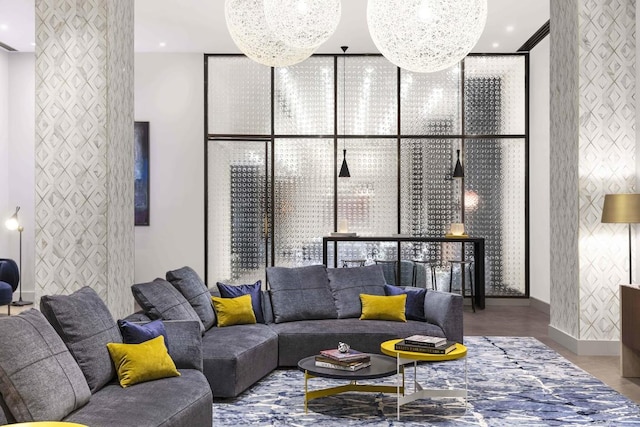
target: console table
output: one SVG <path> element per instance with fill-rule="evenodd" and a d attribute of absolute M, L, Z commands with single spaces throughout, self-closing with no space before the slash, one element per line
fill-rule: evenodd
<path fill-rule="evenodd" d="M 339 236 L 327 236 L 323 238 L 323 264 L 327 265 L 328 253 L 328 243 L 333 242 L 335 246 L 334 249 L 334 263 L 333 267 L 337 268 L 338 257 L 337 254 L 337 243 L 342 242 L 396 242 L 398 246 L 398 254 L 401 254 L 400 247 L 400 242 L 453 243 L 460 243 L 464 245 L 466 243 L 473 244 L 474 258 L 474 281 L 475 304 L 480 309 L 485 309 L 485 239 L 474 237 L 430 237 L 394 236 L 390 237 L 360 236 L 353 237 Z"/>

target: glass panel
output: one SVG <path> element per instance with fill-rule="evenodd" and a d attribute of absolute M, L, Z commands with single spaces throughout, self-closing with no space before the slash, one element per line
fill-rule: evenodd
<path fill-rule="evenodd" d="M 519 135 L 525 133 L 525 56 L 470 56 L 465 59 L 465 128 L 467 134 L 488 135 Z"/>
<path fill-rule="evenodd" d="M 275 230 L 275 266 L 296 266 L 322 263 L 322 236 L 327 235 L 333 231 L 334 193 L 333 181 L 334 161 L 334 148 L 333 139 L 329 140 L 308 139 L 307 140 L 275 140 Z"/>
<path fill-rule="evenodd" d="M 465 227 L 471 235 L 485 238 L 486 264 L 486 296 L 521 296 L 525 294 L 525 169 L 525 144 L 523 139 L 493 139 L 491 140 L 467 140 L 465 144 Z M 467 249 L 468 256 L 471 257 L 471 249 Z"/>
<path fill-rule="evenodd" d="M 458 65 L 445 70 L 434 73 L 414 73 L 401 69 L 401 101 L 402 133 L 406 135 L 436 135 L 440 134 L 457 135 L 461 134 L 461 95 L 460 66 Z"/>
<path fill-rule="evenodd" d="M 401 233 L 416 236 L 435 237 L 444 236 L 449 230 L 451 222 L 460 222 L 460 181 L 451 178 L 452 171 L 455 164 L 455 148 L 459 147 L 459 141 L 448 139 L 402 139 L 401 147 Z"/>
<path fill-rule="evenodd" d="M 397 135 L 397 68 L 383 57 L 338 57 L 338 134 L 359 135 Z M 344 64 L 346 59 L 346 75 L 343 76 Z M 346 77 L 346 88 L 343 83 Z M 343 124 L 346 118 L 346 129 Z M 345 100 L 345 108 L 342 107 Z M 346 115 L 343 118 L 343 110 Z"/>
<path fill-rule="evenodd" d="M 287 68 L 276 68 L 275 73 L 275 133 L 283 135 L 332 135 L 334 130 L 334 59 L 330 57 L 312 57 L 301 63 Z"/>
<path fill-rule="evenodd" d="M 267 192 L 267 142 L 221 141 L 210 141 L 208 147 L 208 162 L 209 166 L 208 187 L 208 283 L 219 281 L 230 283 L 252 283 L 259 279 L 264 280 L 268 251 Z"/>
<path fill-rule="evenodd" d="M 216 134 L 271 135 L 271 68 L 259 64 L 243 56 L 222 57 L 213 56 L 207 57 L 208 63 L 208 133 Z"/>
<path fill-rule="evenodd" d="M 386 236 L 397 232 L 398 219 L 397 214 L 397 143 L 395 139 L 376 140 L 372 139 L 361 140 L 357 139 L 346 141 L 346 156 L 351 178 L 338 178 L 338 223 L 346 219 L 349 232 L 356 232 L 362 235 Z M 338 167 L 343 159 L 342 150 L 339 150 Z"/>

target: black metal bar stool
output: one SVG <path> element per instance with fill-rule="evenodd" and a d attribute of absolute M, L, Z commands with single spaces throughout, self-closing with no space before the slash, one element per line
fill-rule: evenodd
<path fill-rule="evenodd" d="M 412 260 L 413 266 L 413 286 L 416 287 L 417 285 L 417 278 L 418 266 L 421 265 L 425 268 L 425 275 L 428 268 L 431 279 L 431 286 L 432 290 L 437 290 L 435 267 L 436 261 L 426 260 Z M 426 279 L 425 281 L 425 289 L 426 287 Z"/>
<path fill-rule="evenodd" d="M 363 267 L 365 264 L 366 260 L 362 259 L 344 259 L 346 260 L 342 260 L 342 266 L 343 268 L 354 267 Z"/>
<path fill-rule="evenodd" d="M 470 292 L 471 298 L 471 304 L 474 313 L 475 311 L 475 299 L 473 281 L 473 261 L 453 260 L 449 260 L 450 266 L 450 273 L 449 292 L 453 291 L 452 290 L 453 276 L 453 268 L 454 264 L 460 265 L 461 279 L 461 285 L 460 283 L 461 293 L 462 297 L 465 298 L 465 285 L 466 281 L 464 277 L 465 271 L 465 267 L 468 267 L 469 273 Z"/>

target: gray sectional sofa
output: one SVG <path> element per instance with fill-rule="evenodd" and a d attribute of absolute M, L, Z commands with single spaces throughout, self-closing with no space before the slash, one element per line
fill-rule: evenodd
<path fill-rule="evenodd" d="M 134 296 L 145 312 L 132 315 L 129 319 L 139 321 L 159 318 L 167 320 L 200 318 L 204 333 L 202 337 L 203 370 L 215 398 L 235 397 L 278 367 L 294 367 L 301 358 L 316 354 L 321 350 L 336 347 L 339 341 L 347 342 L 353 348 L 365 352 L 380 353 L 380 342 L 416 334 L 442 336 L 461 343 L 463 339 L 462 297 L 456 294 L 424 290 L 423 319 L 403 322 L 380 320 L 360 320 L 360 294 L 385 295 L 385 281 L 381 265 L 344 269 L 329 269 L 319 265 L 295 268 L 273 267 L 267 269 L 268 289 L 259 293 L 264 323 L 245 324 L 222 327 L 216 326 L 215 314 L 210 301 L 211 295 L 220 295 L 216 289 L 209 290 L 193 270 L 187 267 L 167 273 L 167 281 L 159 279 L 150 283 L 134 285 L 132 289 Z"/>
<path fill-rule="evenodd" d="M 91 288 L 84 288 L 68 296 L 46 296 L 41 299 L 41 311 L 31 309 L 16 316 L 0 319 L 0 336 L 4 337 L 0 350 L 0 425 L 16 422 L 59 420 L 95 427 L 195 427 L 210 427 L 212 423 L 212 396 L 210 386 L 202 371 L 201 333 L 199 321 L 164 321 L 171 356 L 181 375 L 137 384 L 126 388 L 119 386 L 106 344 L 110 342 L 123 342 L 118 326 L 97 294 Z"/>

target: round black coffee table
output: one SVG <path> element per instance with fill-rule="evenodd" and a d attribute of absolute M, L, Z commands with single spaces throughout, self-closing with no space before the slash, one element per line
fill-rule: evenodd
<path fill-rule="evenodd" d="M 298 362 L 298 369 L 305 373 L 305 413 L 307 410 L 307 405 L 308 401 L 318 398 L 334 395 L 341 393 L 354 391 L 359 392 L 376 392 L 391 393 L 404 392 L 404 372 L 400 366 L 402 376 L 402 386 L 392 385 L 384 385 L 358 384 L 357 381 L 387 377 L 392 375 L 396 375 L 399 371 L 396 359 L 382 355 L 370 354 L 371 366 L 354 371 L 350 371 L 319 367 L 315 365 L 315 356 L 311 356 L 303 359 Z M 326 388 L 313 390 L 308 390 L 308 380 L 315 377 L 319 377 L 344 380 L 349 380 L 349 384 Z"/>

